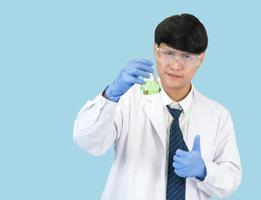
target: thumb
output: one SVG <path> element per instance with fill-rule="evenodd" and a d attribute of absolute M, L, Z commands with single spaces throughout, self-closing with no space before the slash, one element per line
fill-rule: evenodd
<path fill-rule="evenodd" d="M 200 144 L 200 135 L 196 135 L 194 139 L 192 150 L 193 151 L 199 151 L 200 152 L 201 151 Z"/>

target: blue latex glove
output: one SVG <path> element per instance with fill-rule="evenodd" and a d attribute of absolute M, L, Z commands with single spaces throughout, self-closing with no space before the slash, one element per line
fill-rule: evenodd
<path fill-rule="evenodd" d="M 150 77 L 149 73 L 153 73 L 153 68 L 151 67 L 153 64 L 152 62 L 146 59 L 136 59 L 127 63 L 122 69 L 114 81 L 109 85 L 105 91 L 105 96 L 110 100 L 116 102 L 118 102 L 119 98 L 132 86 L 136 83 L 139 84 L 143 84 L 144 82 L 143 78 L 148 78 Z"/>
<path fill-rule="evenodd" d="M 176 174 L 181 177 L 195 177 L 201 180 L 204 180 L 207 174 L 205 164 L 201 156 L 200 141 L 200 137 L 198 134 L 194 139 L 193 147 L 191 151 L 189 151 L 189 152 L 178 149 L 173 159 L 174 160 L 173 165 Z"/>

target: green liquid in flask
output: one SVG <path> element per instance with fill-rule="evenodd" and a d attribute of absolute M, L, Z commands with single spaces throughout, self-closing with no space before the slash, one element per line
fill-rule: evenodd
<path fill-rule="evenodd" d="M 155 80 L 148 80 L 143 84 L 141 86 L 141 93 L 145 95 L 157 94 L 158 93 L 162 90 L 161 89 L 159 82 Z"/>

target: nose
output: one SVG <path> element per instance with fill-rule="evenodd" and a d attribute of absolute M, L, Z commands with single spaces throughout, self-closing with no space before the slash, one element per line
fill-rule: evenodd
<path fill-rule="evenodd" d="M 181 70 L 182 68 L 182 64 L 179 59 L 175 58 L 175 60 L 173 60 L 170 64 L 170 68 L 175 71 L 176 70 Z"/>

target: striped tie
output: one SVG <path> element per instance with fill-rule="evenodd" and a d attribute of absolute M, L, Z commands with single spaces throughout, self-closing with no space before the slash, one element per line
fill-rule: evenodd
<path fill-rule="evenodd" d="M 182 149 L 180 150 L 188 151 L 188 149 L 183 139 L 183 137 L 179 124 L 179 117 L 182 111 L 182 110 L 171 108 L 167 106 L 168 109 L 173 118 L 170 129 L 169 147 L 168 166 L 167 187 L 167 189 L 166 200 L 185 200 L 185 193 L 186 179 L 175 174 L 173 165 L 173 158 L 177 149 Z"/>

